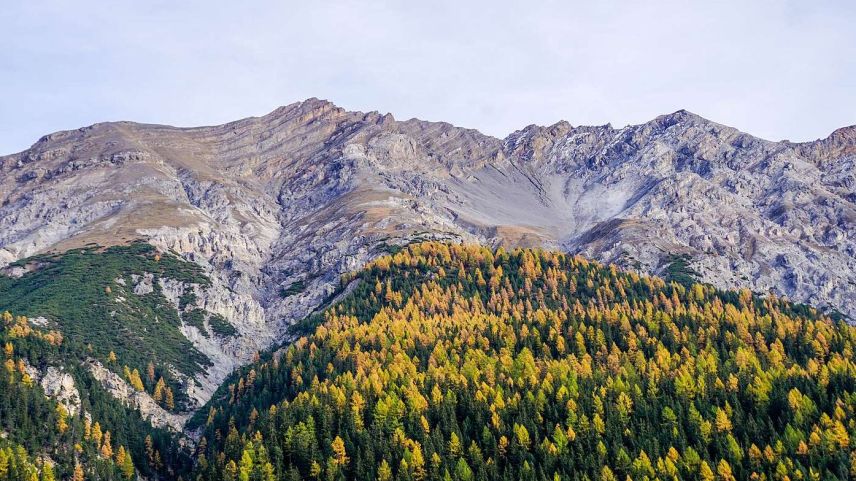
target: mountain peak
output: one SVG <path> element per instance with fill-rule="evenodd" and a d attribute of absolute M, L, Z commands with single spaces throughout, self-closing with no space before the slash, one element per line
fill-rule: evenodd
<path fill-rule="evenodd" d="M 808 142 L 789 144 L 796 147 L 803 155 L 816 161 L 823 161 L 830 158 L 841 158 L 847 156 L 856 154 L 856 125 L 838 128 L 825 138 Z"/>
<path fill-rule="evenodd" d="M 830 134 L 826 139 L 836 142 L 841 142 L 853 144 L 856 144 L 856 125 L 852 125 L 837 129 Z"/>
<path fill-rule="evenodd" d="M 326 116 L 332 113 L 342 113 L 346 111 L 330 101 L 323 99 L 312 97 L 305 100 L 281 106 L 275 109 L 261 118 L 266 119 L 272 119 L 293 116 L 308 116 L 317 118 Z"/>
<path fill-rule="evenodd" d="M 707 123 L 711 121 L 686 109 L 681 109 L 671 113 L 658 116 L 652 121 L 661 125 L 662 127 L 667 128 L 679 124 L 694 124 L 702 122 Z"/>

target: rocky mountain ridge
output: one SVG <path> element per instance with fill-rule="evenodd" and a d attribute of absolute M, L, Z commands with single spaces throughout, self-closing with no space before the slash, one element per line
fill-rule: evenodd
<path fill-rule="evenodd" d="M 268 115 L 210 127 L 186 128 L 115 122 L 47 135 L 26 151 L 0 158 L 0 266 L 44 251 L 59 251 L 88 244 L 111 245 L 142 239 L 202 266 L 212 282 L 197 301 L 211 312 L 222 314 L 239 334 L 216 345 L 183 329 L 201 351 L 221 350 L 212 369 L 219 380 L 234 365 L 249 361 L 254 352 L 282 339 L 288 326 L 316 308 L 334 289 L 340 274 L 357 269 L 389 246 L 427 238 L 563 249 L 647 272 L 662 273 L 676 257 L 684 258 L 703 280 L 721 287 L 748 287 L 856 316 L 856 127 L 841 128 L 822 141 L 799 143 L 765 141 L 682 110 L 635 126 L 529 126 L 501 140 L 444 123 L 394 119 L 391 114 L 349 112 L 323 100 L 312 99 L 275 109 Z M 206 388 L 196 399 L 204 402 L 212 389 Z"/>

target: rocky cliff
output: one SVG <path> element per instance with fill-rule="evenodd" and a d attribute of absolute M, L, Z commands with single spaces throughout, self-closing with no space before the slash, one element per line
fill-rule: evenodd
<path fill-rule="evenodd" d="M 749 287 L 856 316 L 856 127 L 841 128 L 826 139 L 807 143 L 769 142 L 682 111 L 619 130 L 608 125 L 575 127 L 563 121 L 549 127 L 529 126 L 501 140 L 444 123 L 396 120 L 389 114 L 348 112 L 324 100 L 312 99 L 280 108 L 267 115 L 213 127 L 185 128 L 117 122 L 46 135 L 28 150 L 0 158 L 0 265 L 40 252 L 59 251 L 92 243 L 111 245 L 142 239 L 203 266 L 213 285 L 199 294 L 199 304 L 233 324 L 240 335 L 218 344 L 187 329 L 184 334 L 215 361 L 213 381 L 284 335 L 286 326 L 310 312 L 332 291 L 340 274 L 357 268 L 389 246 L 423 238 L 444 238 L 495 244 L 554 247 L 653 273 L 663 273 L 676 258 L 683 259 L 706 281 L 722 287 Z"/>

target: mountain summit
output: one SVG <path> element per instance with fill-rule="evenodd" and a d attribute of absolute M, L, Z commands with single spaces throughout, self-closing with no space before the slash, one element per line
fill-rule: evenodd
<path fill-rule="evenodd" d="M 29 256 L 89 245 L 122 245 L 141 239 L 198 265 L 211 280 L 198 302 L 233 326 L 238 335 L 225 339 L 201 337 L 192 325 L 181 330 L 213 363 L 194 399 L 204 403 L 233 366 L 247 362 L 256 351 L 282 339 L 288 326 L 316 308 L 336 287 L 340 274 L 355 270 L 394 246 L 425 238 L 514 246 L 546 246 L 665 276 L 695 276 L 718 287 L 770 292 L 854 316 L 856 302 L 856 127 L 840 129 L 826 139 L 806 143 L 768 142 L 683 110 L 634 126 L 530 126 L 499 139 L 444 123 L 394 119 L 392 115 L 346 111 L 325 100 L 311 99 L 276 109 L 268 115 L 194 129 L 116 121 L 47 135 L 26 151 L 0 158 L 0 266 Z"/>

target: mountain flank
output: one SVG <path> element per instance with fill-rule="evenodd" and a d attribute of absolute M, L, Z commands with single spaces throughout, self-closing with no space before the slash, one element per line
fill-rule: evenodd
<path fill-rule="evenodd" d="M 856 127 L 846 127 L 821 140 L 805 143 L 769 142 L 682 110 L 633 127 L 573 126 L 567 122 L 523 128 L 502 140 L 440 122 L 398 121 L 391 114 L 349 112 L 323 100 L 311 99 L 276 109 L 267 115 L 210 127 L 182 128 L 117 121 L 46 135 L 25 152 L 0 157 L 0 263 L 11 280 L 33 275 L 18 260 L 83 248 L 152 244 L 157 251 L 193 264 L 205 281 L 178 284 L 158 274 L 158 288 L 177 312 L 170 318 L 208 368 L 172 373 L 194 379 L 183 402 L 191 410 L 205 403 L 231 370 L 250 361 L 255 353 L 288 338 L 290 326 L 310 313 L 336 292 L 341 275 L 355 270 L 392 249 L 415 241 L 440 240 L 510 247 L 546 247 L 688 282 L 698 279 L 719 288 L 744 288 L 811 304 L 837 316 L 856 316 Z M 178 301 L 187 292 L 194 293 L 190 308 Z M 121 276 L 130 291 L 140 280 Z M 216 335 L 211 319 L 228 335 Z M 21 312 L 35 318 L 45 313 Z"/>

